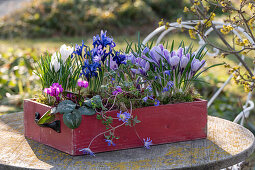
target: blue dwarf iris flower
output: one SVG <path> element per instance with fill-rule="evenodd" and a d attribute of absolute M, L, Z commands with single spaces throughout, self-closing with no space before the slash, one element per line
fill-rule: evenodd
<path fill-rule="evenodd" d="M 75 49 L 73 53 L 73 54 L 77 54 L 77 55 L 82 57 L 82 52 L 84 47 L 87 47 L 84 45 L 84 41 L 82 39 L 82 45 L 80 46 L 77 44 L 76 43 Z"/>
<path fill-rule="evenodd" d="M 82 67 L 82 71 L 81 75 L 84 75 L 87 79 L 89 82 L 90 78 L 95 77 L 99 76 L 98 75 L 98 71 L 102 70 L 101 69 L 101 64 L 97 62 L 95 62 L 91 64 L 90 64 L 86 61 L 85 61 L 83 66 Z"/>
<path fill-rule="evenodd" d="M 115 61 L 118 65 L 118 66 L 122 64 L 126 64 L 126 62 L 125 62 L 127 57 L 126 56 L 125 54 L 120 54 L 120 52 L 116 52 L 115 55 L 114 57 L 113 55 L 113 61 Z"/>
<path fill-rule="evenodd" d="M 106 35 L 106 31 L 101 31 L 101 35 L 100 36 L 98 35 L 93 37 L 93 43 L 94 49 L 100 47 L 101 51 L 102 50 L 100 55 L 101 57 L 101 61 L 104 63 L 107 57 L 113 55 L 112 49 L 116 46 L 116 45 L 112 38 L 107 37 Z M 109 47 L 108 50 L 108 52 L 106 52 L 107 47 Z"/>

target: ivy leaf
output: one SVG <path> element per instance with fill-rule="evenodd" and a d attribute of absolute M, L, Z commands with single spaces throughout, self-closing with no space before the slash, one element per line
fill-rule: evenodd
<path fill-rule="evenodd" d="M 65 113 L 63 116 L 63 121 L 65 125 L 69 128 L 73 129 L 78 128 L 81 123 L 82 117 L 82 116 L 78 110 L 74 110 L 73 112 L 69 113 Z"/>
<path fill-rule="evenodd" d="M 62 113 L 60 114 L 70 113 L 75 109 L 76 105 L 75 103 L 70 100 L 65 100 L 61 102 L 60 102 L 57 107 L 57 112 Z"/>
<path fill-rule="evenodd" d="M 91 108 L 92 108 L 92 105 L 91 100 L 86 100 L 83 102 L 83 106 L 85 106 Z"/>
<path fill-rule="evenodd" d="M 81 115 L 92 115 L 96 114 L 96 111 L 94 109 L 85 107 L 86 106 L 83 106 L 79 108 L 78 111 Z"/>
<path fill-rule="evenodd" d="M 38 120 L 37 124 L 41 125 L 47 123 L 49 123 L 55 120 L 55 114 L 51 114 L 51 110 L 49 110 Z"/>

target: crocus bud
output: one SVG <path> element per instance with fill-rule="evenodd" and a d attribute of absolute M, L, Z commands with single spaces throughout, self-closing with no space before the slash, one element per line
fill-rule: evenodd
<path fill-rule="evenodd" d="M 62 58 L 63 63 L 65 63 L 68 57 L 73 53 L 74 49 L 74 48 L 70 46 L 66 46 L 64 43 L 60 48 L 60 51 L 59 51 L 61 55 L 61 60 Z"/>
<path fill-rule="evenodd" d="M 58 60 L 57 53 L 56 52 L 52 55 L 51 60 L 50 67 L 51 69 L 54 68 L 55 72 L 58 72 L 60 68 L 60 64 Z"/>
<path fill-rule="evenodd" d="M 183 54 L 183 48 L 181 46 L 177 51 L 177 56 L 181 58 Z"/>
<path fill-rule="evenodd" d="M 164 46 L 161 44 L 158 45 L 162 52 L 164 50 Z"/>
<path fill-rule="evenodd" d="M 143 54 L 146 54 L 151 50 L 147 47 L 145 47 L 143 51 Z"/>
<path fill-rule="evenodd" d="M 174 57 L 170 58 L 170 64 L 172 67 L 176 67 L 179 63 L 180 59 L 178 56 L 172 56 Z"/>
<path fill-rule="evenodd" d="M 198 59 L 194 59 L 192 62 L 191 69 L 194 73 L 195 72 L 197 71 L 204 66 L 205 62 L 205 60 L 199 61 Z"/>
<path fill-rule="evenodd" d="M 164 49 L 163 52 L 165 58 L 168 62 L 169 64 L 170 60 L 170 52 L 168 50 Z"/>
<path fill-rule="evenodd" d="M 183 70 L 185 68 L 189 61 L 189 59 L 187 57 L 183 56 L 180 63 L 180 66 Z"/>

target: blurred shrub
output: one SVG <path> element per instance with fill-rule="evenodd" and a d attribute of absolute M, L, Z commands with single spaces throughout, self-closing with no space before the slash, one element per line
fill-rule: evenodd
<path fill-rule="evenodd" d="M 179 1 L 173 0 L 145 0 L 145 1 L 152 9 L 157 15 L 158 17 L 167 19 L 168 21 L 175 20 L 183 13 L 184 3 L 184 1 L 182 0 L 177 0 Z"/>
<path fill-rule="evenodd" d="M 223 90 L 220 94 L 214 101 L 208 110 L 208 114 L 214 116 L 219 117 L 233 121 L 236 116 L 242 111 L 242 105 L 245 103 L 239 103 L 242 101 L 240 96 L 236 94 L 229 91 L 225 91 Z M 196 82 L 195 83 L 196 88 L 203 98 L 209 100 L 216 92 L 222 85 L 225 82 L 218 81 L 220 80 L 211 73 L 207 75 L 209 76 L 199 78 L 201 80 Z"/>
<path fill-rule="evenodd" d="M 39 79 L 32 72 L 33 70 L 33 66 L 35 62 L 37 54 L 35 50 L 33 49 L 22 49 L 24 50 L 11 48 L 5 52 L 0 52 L 0 98 L 1 104 L 8 104 L 8 100 L 5 99 L 12 99 L 16 98 L 14 103 L 18 105 L 22 104 L 22 98 L 31 96 L 35 90 L 39 90 L 36 82 Z"/>
<path fill-rule="evenodd" d="M 177 17 L 178 13 L 182 11 L 183 1 L 155 0 L 79 0 L 35 0 L 25 9 L 23 9 L 9 16 L 4 17 L 0 22 L 0 37 L 6 38 L 9 37 L 37 37 L 64 36 L 84 35 L 89 32 L 94 32 L 103 29 L 112 31 L 110 32 L 121 33 L 120 29 L 130 30 L 131 29 L 136 30 L 147 29 L 149 33 L 154 27 L 157 27 L 157 23 L 160 18 L 165 18 L 169 19 Z M 148 27 L 149 24 L 152 27 Z"/>

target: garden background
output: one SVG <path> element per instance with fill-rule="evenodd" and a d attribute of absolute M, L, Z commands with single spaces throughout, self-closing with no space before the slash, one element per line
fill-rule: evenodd
<path fill-rule="evenodd" d="M 182 17 L 182 21 L 192 19 L 192 16 L 183 13 L 183 8 L 190 5 L 188 0 L 83 0 L 0 0 L 0 115 L 13 113 L 22 111 L 23 99 L 33 97 L 40 93 L 41 89 L 38 79 L 33 73 L 33 68 L 38 58 L 46 51 L 52 53 L 58 50 L 62 44 L 70 45 L 81 44 L 83 39 L 88 44 L 92 42 L 92 37 L 100 32 L 100 30 L 107 30 L 108 34 L 113 37 L 119 48 L 124 48 L 127 41 L 137 42 L 137 33 L 140 32 L 141 39 L 145 38 L 148 34 L 158 27 L 158 22 L 163 18 L 169 22 L 175 22 L 177 18 Z M 236 115 L 242 111 L 242 106 L 245 101 L 246 92 L 240 87 L 231 82 L 214 102 L 208 111 L 210 115 L 224 118 L 233 121 Z M 196 88 L 203 98 L 209 100 L 216 91 L 224 82 L 229 76 L 228 70 L 223 66 L 219 66 L 208 71 L 200 77 L 202 81 L 196 82 Z M 195 47 L 199 47 L 196 40 L 191 40 L 187 32 L 178 31 L 169 34 L 167 40 L 178 42 L 184 40 L 186 44 L 193 43 Z M 225 62 L 232 63 L 239 63 L 233 58 L 224 59 L 210 57 L 206 57 L 208 65 Z M 255 133 L 255 121 L 254 110 L 249 118 L 245 123 L 245 126 Z M 255 158 L 254 153 L 246 163 L 246 168 L 254 166 Z M 225 16 L 220 10 L 215 13 L 219 16 L 218 21 Z"/>

